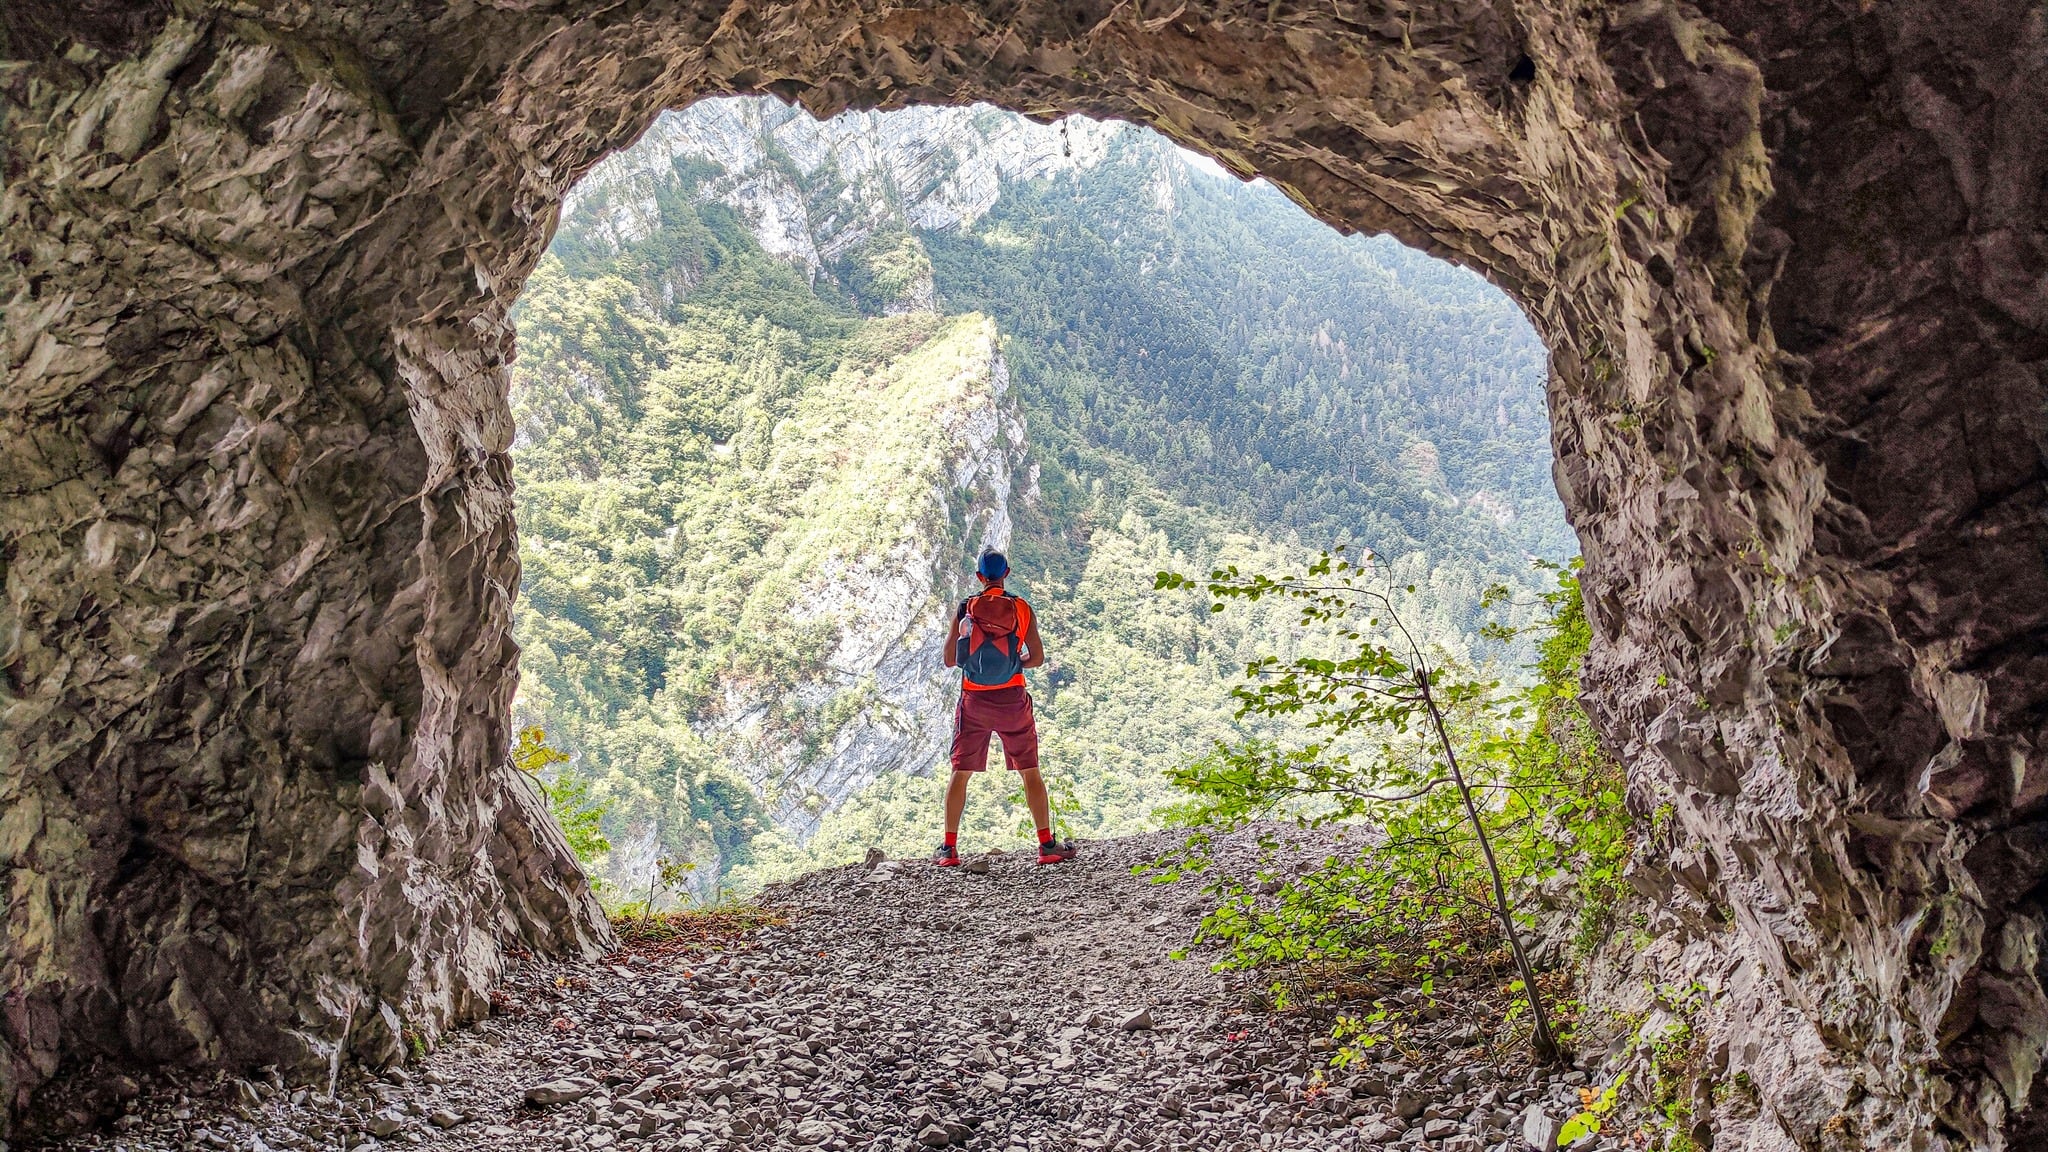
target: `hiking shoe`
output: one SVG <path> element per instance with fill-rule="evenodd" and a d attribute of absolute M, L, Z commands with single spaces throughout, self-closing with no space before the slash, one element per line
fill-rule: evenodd
<path fill-rule="evenodd" d="M 1054 864 L 1073 859 L 1077 853 L 1072 843 L 1055 840 L 1040 845 L 1038 859 L 1040 865 Z"/>
<path fill-rule="evenodd" d="M 961 860 L 955 846 L 942 844 L 935 852 L 932 858 L 932 863 L 937 866 L 944 867 L 951 867 L 960 866 Z"/>

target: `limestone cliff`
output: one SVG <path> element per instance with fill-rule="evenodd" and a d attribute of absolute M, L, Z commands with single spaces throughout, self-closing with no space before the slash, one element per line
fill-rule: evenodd
<path fill-rule="evenodd" d="M 940 513 L 936 520 L 902 519 L 896 532 L 839 558 L 791 596 L 791 614 L 798 623 L 830 632 L 833 639 L 822 663 L 826 675 L 806 679 L 794 693 L 800 708 L 847 716 L 844 723 L 801 740 L 778 734 L 766 722 L 771 706 L 738 683 L 726 689 L 724 714 L 701 733 L 714 750 L 734 761 L 773 802 L 774 819 L 801 840 L 820 815 L 889 771 L 931 772 L 946 756 L 958 676 L 941 667 L 940 645 L 976 557 L 984 547 L 1009 547 L 1012 500 L 1029 500 L 1027 465 L 1023 458 L 1025 427 L 1008 392 L 1008 374 L 990 325 L 983 321 L 966 333 L 959 373 L 941 382 L 947 394 L 931 407 L 913 413 L 928 426 L 929 467 L 890 481 L 900 495 L 906 487 Z"/>
<path fill-rule="evenodd" d="M 756 589 L 749 614 L 780 616 L 793 629 L 822 636 L 822 647 L 799 667 L 793 680 L 764 679 L 743 668 L 708 668 L 710 698 L 688 736 L 696 754 L 736 769 L 767 802 L 774 822 L 801 840 L 822 814 L 888 771 L 928 772 L 944 758 L 956 679 L 939 663 L 940 642 L 979 550 L 1009 544 L 1012 501 L 1031 499 L 1022 423 L 992 323 L 977 317 L 953 322 L 911 357 L 880 369 L 894 378 L 872 381 L 867 413 L 846 418 L 794 415 L 785 444 L 765 466 L 771 474 L 808 474 L 812 486 L 793 495 L 804 509 L 762 551 L 803 555 L 808 560 Z M 644 872 L 629 855 L 614 868 L 620 879 Z M 822 470 L 807 470 L 794 456 L 830 461 Z M 916 446 L 914 455 L 888 452 L 904 443 Z"/>
<path fill-rule="evenodd" d="M 564 217 L 582 214 L 600 217 L 605 238 L 621 246 L 643 239 L 660 225 L 654 192 L 690 159 L 716 168 L 699 194 L 734 207 L 769 253 L 796 262 L 809 274 L 846 275 L 865 263 L 889 257 L 888 242 L 906 237 L 909 230 L 943 230 L 971 223 L 993 206 L 1006 183 L 1035 179 L 1101 164 L 1121 126 L 1075 116 L 1050 127 L 990 108 L 919 108 L 900 113 L 853 112 L 822 121 L 780 103 L 748 98 L 711 98 L 659 116 L 636 145 L 601 162 L 564 200 Z M 931 269 L 916 266 L 882 303 L 892 311 L 932 307 Z"/>

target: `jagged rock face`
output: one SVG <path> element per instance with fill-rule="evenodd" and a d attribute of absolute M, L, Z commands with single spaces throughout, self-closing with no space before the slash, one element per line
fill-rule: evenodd
<path fill-rule="evenodd" d="M 805 614 L 837 631 L 828 663 L 834 673 L 811 690 L 821 698 L 851 689 L 868 697 L 859 714 L 834 733 L 828 746 L 809 754 L 785 741 L 772 742 L 751 769 L 757 784 L 772 784 L 781 801 L 772 815 L 802 841 L 814 834 L 824 814 L 890 771 L 942 762 L 949 748 L 959 674 L 947 675 L 939 656 L 952 621 L 952 607 L 968 592 L 963 577 L 984 547 L 1009 547 L 1012 494 L 1029 498 L 1023 471 L 1024 426 L 1007 392 L 1008 369 L 997 348 L 993 324 L 983 327 L 980 355 L 968 368 L 987 391 L 985 403 L 964 404 L 946 414 L 932 448 L 950 472 L 942 498 L 961 512 L 965 530 L 955 539 L 908 531 L 885 550 L 850 560 L 806 605 Z M 757 711 L 741 719 L 756 724 Z"/>
<path fill-rule="evenodd" d="M 660 224 L 652 189 L 672 176 L 677 160 L 700 159 L 721 171 L 699 194 L 735 208 L 767 252 L 802 266 L 812 277 L 894 223 L 930 231 L 955 228 L 979 219 L 996 203 L 1004 185 L 1097 166 L 1106 159 L 1118 126 L 1077 118 L 1059 129 L 985 109 L 919 107 L 899 113 L 847 112 L 822 123 L 794 108 L 755 99 L 710 99 L 659 117 L 631 149 L 612 155 L 583 178 L 563 201 L 564 220 L 601 200 L 604 230 L 617 245 L 643 238 Z"/>
<path fill-rule="evenodd" d="M 1381 230 L 1482 270 L 1520 299 L 1553 350 L 1558 484 L 1587 555 L 1598 710 L 1658 828 L 1639 884 L 1666 897 L 1665 931 L 1722 996 L 1710 1065 L 1756 1086 L 1751 1147 L 2023 1147 L 2043 1134 L 2042 886 L 2048 865 L 2042 361 L 2048 342 L 2042 203 L 2044 17 L 2019 1 L 1667 5 L 1022 3 L 1009 5 L 485 3 L 419 7 L 388 0 L 261 5 L 9 5 L 4 233 L 8 381 L 0 417 L 0 546 L 6 569 L 0 845 L 8 860 L 7 1089 L 22 1092 L 68 1056 L 321 1063 L 343 1044 L 388 1059 L 397 1027 L 433 1030 L 478 1008 L 502 939 L 591 942 L 600 932 L 563 853 L 502 766 L 512 656 L 506 312 L 572 181 L 670 107 L 704 94 L 770 91 L 813 111 L 975 101 L 1137 120 L 1275 184 L 1335 226 Z"/>

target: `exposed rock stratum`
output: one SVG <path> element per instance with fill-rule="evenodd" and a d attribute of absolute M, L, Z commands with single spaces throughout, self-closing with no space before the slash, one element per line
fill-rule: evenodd
<path fill-rule="evenodd" d="M 348 1053 L 382 1063 L 480 1011 L 509 944 L 593 951 L 606 933 L 564 848 L 504 759 L 515 666 L 507 312 L 573 181 L 671 107 L 710 93 L 769 92 L 813 112 L 983 100 L 1042 117 L 1068 110 L 1140 122 L 1278 187 L 1338 228 L 1381 230 L 1482 271 L 1520 300 L 1552 349 L 1557 484 L 1586 555 L 1595 707 L 1651 826 L 1638 886 L 1659 900 L 1658 937 L 1726 991 L 1712 1024 L 1711 1072 L 1754 1083 L 1769 1130 L 1801 1148 L 2034 1147 L 2048 1134 L 2042 940 L 2048 792 L 2043 358 L 2048 352 L 2043 191 L 2048 22 L 2038 2 L 1355 3 L 622 3 L 570 0 L 13 3 L 4 10 L 5 190 L 0 199 L 7 384 L 1 409 L 0 848 L 8 869 L 4 1091 L 15 1102 L 72 1058 L 263 1064 L 319 1075 Z"/>

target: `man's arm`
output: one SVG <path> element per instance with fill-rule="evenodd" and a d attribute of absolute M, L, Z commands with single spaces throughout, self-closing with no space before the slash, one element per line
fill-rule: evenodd
<path fill-rule="evenodd" d="M 963 605 L 962 610 L 958 613 L 952 627 L 948 629 L 946 636 L 943 642 L 942 661 L 945 668 L 953 668 L 957 666 L 956 655 L 956 642 L 967 626 Z"/>
<path fill-rule="evenodd" d="M 1046 657 L 1038 626 L 1035 610 L 1030 617 L 1025 639 L 1027 651 L 1022 661 L 1023 668 L 1034 668 L 1044 664 Z"/>

